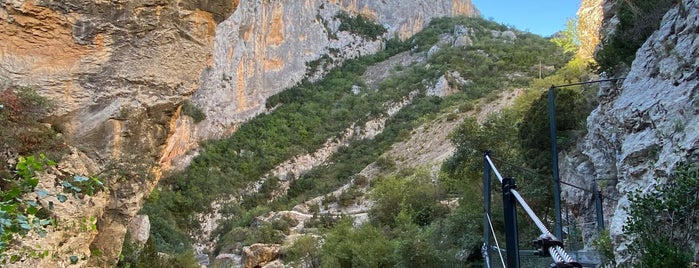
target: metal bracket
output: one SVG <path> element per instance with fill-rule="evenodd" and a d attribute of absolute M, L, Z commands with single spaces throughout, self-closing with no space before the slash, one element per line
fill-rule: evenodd
<path fill-rule="evenodd" d="M 534 246 L 539 250 L 534 254 L 543 257 L 550 257 L 549 249 L 550 247 L 559 246 L 563 249 L 563 243 L 555 238 L 545 234 L 540 235 L 537 240 L 534 240 Z"/>

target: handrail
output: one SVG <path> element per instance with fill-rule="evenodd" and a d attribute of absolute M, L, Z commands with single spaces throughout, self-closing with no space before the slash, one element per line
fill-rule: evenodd
<path fill-rule="evenodd" d="M 542 233 L 535 242 L 536 246 L 541 247 L 540 256 L 549 255 L 555 263 L 560 267 L 583 267 L 578 263 L 563 249 L 562 241 L 551 233 L 545 225 L 526 202 L 519 192 L 512 187 L 508 187 L 508 189 L 503 189 L 503 191 L 508 191 L 522 207 L 530 218 Z M 501 184 L 504 180 L 503 177 L 495 166 L 492 160 L 487 153 L 484 157 L 490 168 L 496 175 Z M 488 217 L 488 221 L 490 221 L 489 215 L 485 215 Z"/>
<path fill-rule="evenodd" d="M 503 178 L 499 171 L 497 169 L 492 161 L 492 160 L 489 155 L 485 155 L 485 157 L 489 164 L 492 169 L 495 173 L 501 184 L 503 182 Z"/>

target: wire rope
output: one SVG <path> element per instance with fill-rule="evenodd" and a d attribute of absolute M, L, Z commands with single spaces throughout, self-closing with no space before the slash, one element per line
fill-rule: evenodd
<path fill-rule="evenodd" d="M 547 228 L 534 212 L 521 195 L 514 189 L 509 189 L 510 192 L 515 198 L 542 233 L 542 235 L 550 238 L 554 240 L 558 240 Z M 563 262 L 568 263 L 575 262 L 566 251 L 560 245 L 556 245 L 547 248 L 548 251 L 554 262 L 559 263 Z M 499 246 L 489 214 L 486 212 L 487 219 L 497 247 L 503 266 L 505 266 L 504 260 L 500 251 Z M 486 155 L 485 158 L 502 184 L 503 178 L 488 155 Z M 521 167 L 510 164 L 515 167 L 519 168 Z M 500 160 L 498 161 L 505 162 Z"/>
<path fill-rule="evenodd" d="M 542 175 L 535 171 L 527 168 L 523 167 L 517 165 L 498 158 L 493 158 L 493 160 L 495 160 L 499 162 L 509 166 L 520 170 L 531 175 L 539 177 L 548 179 L 550 177 L 543 175 Z M 594 192 L 590 190 L 570 183 L 560 180 L 559 181 L 560 183 L 574 188 L 580 190 L 590 193 L 594 193 Z M 600 193 L 600 196 L 605 197 L 603 198 L 610 199 L 616 201 L 618 201 L 618 199 L 607 196 Z"/>
<path fill-rule="evenodd" d="M 490 166 L 493 170 L 493 171 L 496 175 L 500 182 L 501 183 L 503 182 L 503 178 L 499 171 L 498 170 L 495 166 L 490 157 L 491 156 L 486 155 L 485 157 L 487 161 L 488 161 Z"/>
<path fill-rule="evenodd" d="M 500 259 L 502 263 L 503 267 L 506 267 L 504 259 L 501 252 L 499 244 L 497 238 L 496 234 L 495 234 L 491 219 L 490 220 L 490 215 L 486 213 L 491 232 L 497 248 Z M 489 248 L 488 250 L 490 250 Z"/>

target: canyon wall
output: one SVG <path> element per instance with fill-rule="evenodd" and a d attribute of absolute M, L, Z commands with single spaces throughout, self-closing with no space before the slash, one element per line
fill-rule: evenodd
<path fill-rule="evenodd" d="M 1 0 L 0 6 L 0 84 L 30 87 L 56 104 L 43 122 L 60 131 L 74 151 L 94 172 L 119 171 L 110 173 L 109 190 L 90 215 L 100 215 L 96 222 L 97 233 L 78 241 L 51 243 L 59 246 L 50 250 L 64 254 L 76 247 L 89 263 L 81 260 L 78 265 L 111 266 L 117 260 L 127 225 L 137 212 L 164 170 L 185 165 L 190 151 L 203 139 L 224 137 L 233 132 L 238 124 L 263 111 L 266 98 L 308 77 L 307 63 L 328 55 L 336 65 L 343 60 L 380 51 L 386 39 L 396 36 L 404 40 L 423 28 L 433 17 L 478 14 L 469 0 L 426 1 L 374 0 L 305 0 L 301 1 L 261 0 L 242 1 L 236 0 L 176 0 L 97 1 L 93 0 Z M 338 29 L 341 22 L 335 16 L 340 11 L 362 15 L 385 27 L 388 32 L 374 39 Z M 187 99 L 206 114 L 206 120 L 197 123 L 189 116 L 183 116 L 182 107 Z M 100 252 L 100 258 L 89 258 L 93 252 Z M 44 239 L 65 239 L 51 235 Z M 323 68 L 313 75 L 322 75 Z"/>
<path fill-rule="evenodd" d="M 562 179 L 576 185 L 590 186 L 595 180 L 601 187 L 602 193 L 606 196 L 604 210 L 617 255 L 617 262 L 627 262 L 627 242 L 620 236 L 628 214 L 625 209 L 629 206 L 629 194 L 639 190 L 646 193 L 652 190 L 653 185 L 666 183 L 680 163 L 696 163 L 699 158 L 699 116 L 699 31 L 699 3 L 695 0 L 682 0 L 665 15 L 659 28 L 637 52 L 629 72 L 624 80 L 618 84 L 608 83 L 602 85 L 598 94 L 600 104 L 587 119 L 587 134 L 575 150 L 562 155 Z M 594 222 L 594 204 L 590 195 L 569 187 L 564 187 L 562 197 L 578 210 L 586 211 L 579 222 Z M 587 237 L 593 239 L 595 230 L 588 230 Z"/>
<path fill-rule="evenodd" d="M 388 1 L 360 0 L 344 1 L 307 0 L 303 1 L 243 1 L 233 15 L 217 26 L 213 52 L 213 63 L 202 74 L 202 85 L 192 98 L 193 102 L 205 112 L 207 119 L 195 125 L 187 122 L 178 122 L 175 134 L 161 163 L 165 166 L 184 166 L 191 157 L 181 154 L 192 150 L 198 140 L 225 137 L 236 129 L 236 125 L 264 111 L 266 98 L 299 83 L 306 78 L 315 79 L 328 69 L 341 63 L 343 59 L 352 58 L 375 53 L 382 50 L 386 39 L 395 37 L 406 39 L 422 29 L 433 17 L 464 15 L 478 16 L 478 12 L 469 0 L 437 1 L 412 0 L 408 1 L 392 0 Z M 336 17 L 339 11 L 355 15 L 361 15 L 383 26 L 388 31 L 377 38 L 363 36 L 347 31 L 339 31 L 341 20 Z M 311 70 L 309 62 L 320 61 L 319 68 Z"/>

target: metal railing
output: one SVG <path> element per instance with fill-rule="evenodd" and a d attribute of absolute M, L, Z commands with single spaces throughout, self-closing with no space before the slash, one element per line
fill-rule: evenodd
<path fill-rule="evenodd" d="M 491 172 L 494 173 L 502 185 L 503 197 L 503 208 L 505 220 L 506 250 L 507 259 L 502 264 L 509 268 L 520 268 L 520 259 L 518 245 L 516 203 L 521 206 L 540 231 L 541 235 L 535 240 L 535 245 L 539 250 L 537 255 L 544 257 L 550 256 L 557 267 L 578 267 L 583 268 L 581 264 L 577 262 L 564 250 L 562 241 L 552 234 L 527 203 L 521 195 L 516 189 L 515 179 L 511 178 L 504 178 L 495 166 L 490 157 L 487 151 L 484 156 L 484 207 L 485 211 L 484 222 L 484 252 L 485 262 L 487 267 L 492 267 L 489 253 L 491 232 L 495 235 L 490 222 L 490 182 Z"/>

